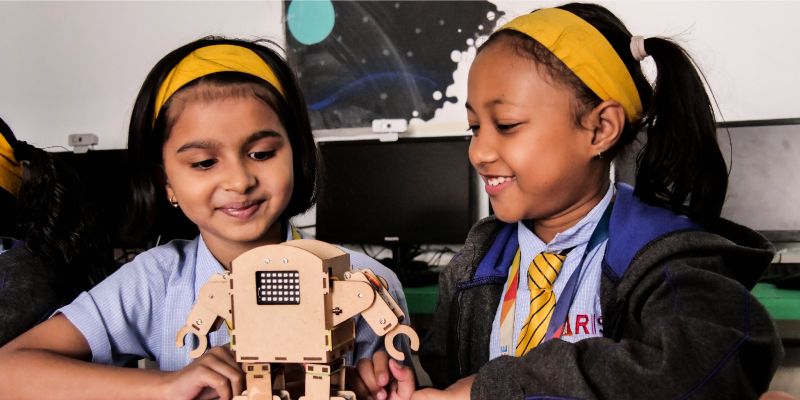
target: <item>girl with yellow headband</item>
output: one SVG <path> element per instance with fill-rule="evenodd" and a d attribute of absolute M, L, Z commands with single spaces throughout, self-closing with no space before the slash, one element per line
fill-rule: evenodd
<path fill-rule="evenodd" d="M 716 139 L 714 114 L 700 74 L 685 51 L 669 39 L 633 37 L 618 18 L 600 5 L 570 4 L 555 8 L 541 9 L 513 20 L 493 34 L 480 48 L 468 76 L 467 118 L 473 135 L 468 156 L 482 177 L 495 214 L 475 224 L 462 251 L 440 276 L 439 299 L 430 333 L 422 345 L 420 358 L 435 387 L 414 393 L 413 399 L 597 399 L 756 398 L 767 389 L 781 357 L 781 344 L 768 313 L 749 291 L 772 259 L 774 249 L 762 235 L 719 217 L 727 186 L 727 170 Z M 641 133 L 646 136 L 644 147 L 637 157 L 635 186 L 610 182 L 610 164 Z M 658 72 L 653 87 L 643 75 L 639 60 L 651 56 Z"/>
<path fill-rule="evenodd" d="M 316 151 L 302 94 L 285 60 L 265 43 L 213 38 L 205 38 L 180 47 L 160 60 L 147 77 L 136 100 L 130 124 L 128 148 L 133 168 L 133 229 L 145 236 L 153 234 L 152 226 L 170 212 L 180 212 L 199 228 L 199 236 L 192 241 L 176 240 L 144 252 L 49 319 L 0 350 L 0 386 L 10 398 L 132 398 L 157 399 L 232 398 L 244 389 L 244 374 L 226 345 L 230 340 L 225 325 L 209 334 L 210 350 L 192 362 L 187 354 L 194 346 L 175 347 L 175 338 L 198 296 L 198 291 L 212 275 L 229 269 L 233 259 L 252 248 L 300 237 L 288 220 L 313 206 L 317 193 L 317 166 Z M 381 342 L 360 318 L 357 322 L 355 350 L 346 358 L 349 365 L 359 362 L 370 375 L 371 358 Z M 350 252 L 352 264 L 371 269 L 387 280 L 390 292 L 405 310 L 405 298 L 395 274 L 364 254 Z M 161 371 L 114 368 L 140 358 L 154 359 Z M 272 398 L 271 394 L 248 393 L 251 399 Z"/>
<path fill-rule="evenodd" d="M 80 293 L 103 279 L 113 266 L 112 249 L 91 208 L 85 206 L 84 189 L 76 173 L 50 153 L 16 138 L 10 128 L 0 119 L 0 219 L 0 325 L 0 347 L 48 317 L 58 308 L 70 302 Z"/>

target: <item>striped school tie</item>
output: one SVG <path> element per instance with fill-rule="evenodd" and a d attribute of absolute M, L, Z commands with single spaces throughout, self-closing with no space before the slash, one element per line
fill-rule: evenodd
<path fill-rule="evenodd" d="M 556 298 L 552 287 L 567 255 L 542 252 L 535 257 L 528 268 L 528 285 L 530 293 L 530 311 L 525 323 L 521 329 L 516 348 L 516 356 L 522 356 L 542 342 L 544 338 L 556 304 Z"/>

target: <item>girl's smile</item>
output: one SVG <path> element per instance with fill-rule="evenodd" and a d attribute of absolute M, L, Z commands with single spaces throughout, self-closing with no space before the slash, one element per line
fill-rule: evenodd
<path fill-rule="evenodd" d="M 485 190 L 489 196 L 493 196 L 501 192 L 502 190 L 511 185 L 516 181 L 516 176 L 503 176 L 481 175 L 481 176 L 485 183 Z"/>
<path fill-rule="evenodd" d="M 226 204 L 216 209 L 231 217 L 241 220 L 246 220 L 255 214 L 259 209 L 264 200 L 251 200 L 249 201 Z"/>

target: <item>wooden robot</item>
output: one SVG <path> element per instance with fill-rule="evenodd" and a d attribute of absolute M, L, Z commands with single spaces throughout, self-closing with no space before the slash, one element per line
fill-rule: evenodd
<path fill-rule="evenodd" d="M 367 269 L 352 271 L 348 254 L 337 247 L 321 241 L 300 239 L 253 249 L 234 259 L 230 272 L 213 275 L 202 288 L 185 324 L 177 334 L 176 345 L 182 348 L 186 334 L 194 334 L 200 344 L 189 353 L 191 358 L 198 358 L 208 348 L 207 334 L 224 320 L 230 331 L 231 348 L 246 374 L 247 395 L 237 396 L 234 400 L 289 400 L 284 373 L 286 364 L 303 364 L 305 369 L 305 394 L 299 400 L 355 400 L 355 393 L 345 390 L 344 355 L 353 348 L 355 337 L 355 323 L 353 317 L 360 313 L 376 335 L 382 336 L 389 355 L 401 361 L 406 356 L 394 346 L 394 339 L 399 333 L 408 336 L 411 349 L 418 350 L 419 341 L 416 332 L 408 326 L 400 324 L 405 315 L 387 290 L 387 283 Z"/>

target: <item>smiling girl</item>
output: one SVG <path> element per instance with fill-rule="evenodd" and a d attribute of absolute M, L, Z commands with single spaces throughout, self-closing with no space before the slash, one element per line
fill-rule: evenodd
<path fill-rule="evenodd" d="M 610 11 L 598 5 L 573 3 L 520 16 L 499 29 L 480 47 L 468 77 L 467 119 L 473 134 L 468 157 L 484 181 L 495 215 L 475 224 L 461 253 L 445 268 L 440 279 L 439 300 L 429 335 L 421 347 L 421 361 L 437 388 L 415 392 L 413 399 L 492 399 L 755 398 L 767 388 L 781 358 L 781 344 L 769 315 L 749 291 L 773 258 L 774 248 L 761 234 L 719 217 L 727 187 L 727 169 L 717 142 L 714 114 L 700 74 L 685 51 L 670 39 L 634 37 Z M 638 158 L 635 188 L 609 180 L 611 161 L 642 132 L 647 143 Z M 645 78 L 639 61 L 651 56 L 658 70 L 654 86 Z"/>
<path fill-rule="evenodd" d="M 167 201 L 198 226 L 200 235 L 192 241 L 176 240 L 143 253 L 48 320 L 0 349 L 0 385 L 11 398 L 130 398 L 159 399 L 230 398 L 242 392 L 243 373 L 226 345 L 230 339 L 224 326 L 208 335 L 211 349 L 193 362 L 188 356 L 191 346 L 176 348 L 174 339 L 195 301 L 199 290 L 212 275 L 229 269 L 234 258 L 255 247 L 300 238 L 288 220 L 313 205 L 316 197 L 317 158 L 305 104 L 293 74 L 282 57 L 264 44 L 207 37 L 183 46 L 164 57 L 147 76 L 133 110 L 129 135 L 129 152 L 134 164 L 134 218 L 146 228 L 158 217 L 158 203 Z M 355 348 L 348 358 L 350 366 L 360 360 L 368 362 L 381 343 L 364 321 L 358 320 Z M 405 310 L 405 302 L 398 279 L 391 271 L 363 254 L 350 252 L 351 264 L 371 270 L 387 279 L 390 291 Z M 112 367 L 145 357 L 156 361 L 160 371 Z"/>

